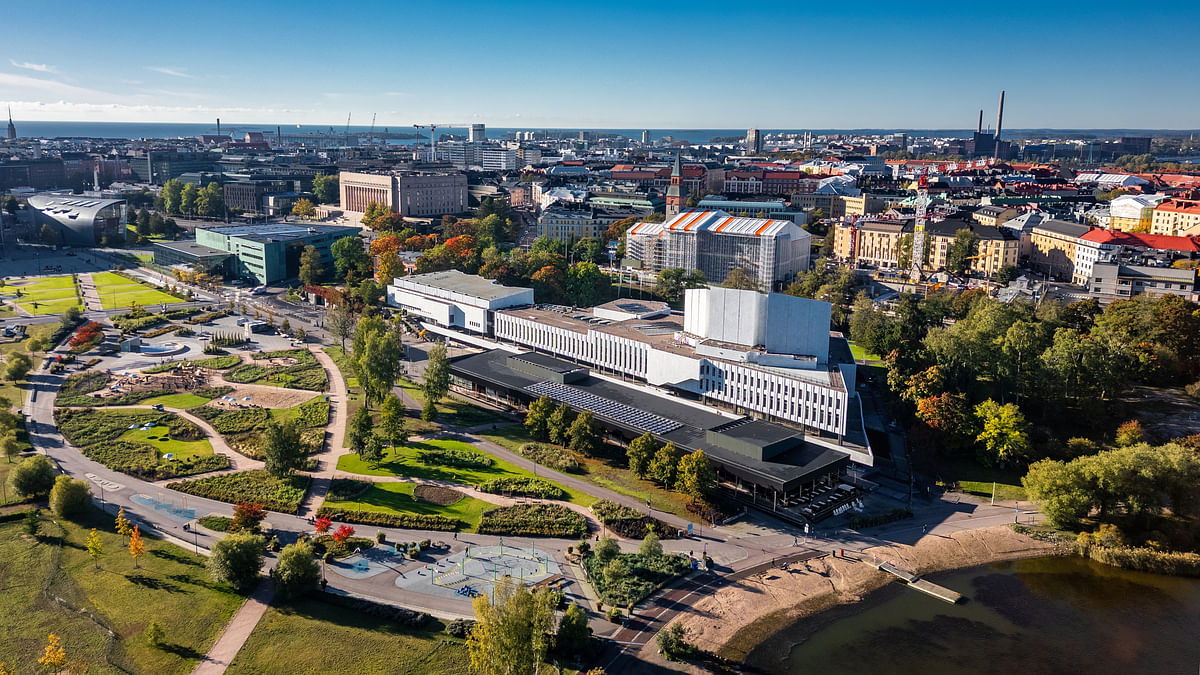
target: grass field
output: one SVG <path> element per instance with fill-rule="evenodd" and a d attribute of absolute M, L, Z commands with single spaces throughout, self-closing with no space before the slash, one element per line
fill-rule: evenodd
<path fill-rule="evenodd" d="M 113 519 L 93 509 L 79 524 L 60 519 L 57 523 L 44 516 L 41 534 L 34 539 L 24 535 L 22 522 L 0 523 L 0 587 L 4 588 L 4 601 L 0 606 L 0 660 L 20 673 L 43 672 L 36 663 L 51 631 L 60 636 L 68 660 L 86 664 L 92 674 L 125 672 L 148 673 L 189 673 L 200 660 L 244 599 L 225 586 L 211 581 L 204 568 L 204 559 L 167 543 L 146 537 L 146 551 L 136 567 L 124 547 L 125 538 L 112 532 Z M 97 570 L 83 544 L 90 527 L 99 529 L 104 551 Z M 147 646 L 144 631 L 152 620 L 160 624 L 166 633 L 165 645 L 158 649 Z M 53 601 L 50 596 L 61 598 L 67 606 Z M 117 635 L 111 638 L 106 627 Z"/>
<path fill-rule="evenodd" d="M 620 450 L 612 446 L 604 446 L 618 454 L 599 458 L 576 456 L 585 469 L 577 477 L 590 483 L 636 499 L 644 503 L 648 498 L 655 509 L 665 511 L 686 519 L 698 522 L 698 517 L 687 511 L 688 496 L 668 490 L 650 481 L 637 478 L 626 468 L 623 456 L 618 456 Z M 532 441 L 522 425 L 511 425 L 479 436 L 517 453 L 521 445 Z"/>
<path fill-rule="evenodd" d="M 125 308 L 135 303 L 141 306 L 180 302 L 179 298 L 157 290 L 145 284 L 111 272 L 93 273 L 92 278 L 104 309 Z"/>
<path fill-rule="evenodd" d="M 375 483 L 360 496 L 348 501 L 326 500 L 325 505 L 334 508 L 357 511 L 434 515 L 441 515 L 468 523 L 468 531 L 475 532 L 479 525 L 482 514 L 497 507 L 487 502 L 466 496 L 454 504 L 443 506 L 415 499 L 412 493 L 417 484 L 402 482 L 391 482 L 387 483 Z"/>
<path fill-rule="evenodd" d="M 160 459 L 166 453 L 174 453 L 176 459 L 207 456 L 214 454 L 209 440 L 182 441 L 168 438 L 165 431 L 165 427 L 157 426 L 149 430 L 135 429 L 127 431 L 120 436 L 120 440 L 146 444 L 157 449 Z"/>
<path fill-rule="evenodd" d="M 418 452 L 440 448 L 487 453 L 467 443 L 453 440 L 433 440 L 397 448 L 394 453 L 388 450 L 383 461 L 373 468 L 356 454 L 347 454 L 339 458 L 337 469 L 362 475 L 391 476 L 402 476 L 434 480 L 441 480 L 470 485 L 477 485 L 494 478 L 513 477 L 528 477 L 534 474 L 496 457 L 492 466 L 485 468 L 468 468 L 427 465 L 419 461 Z M 584 506 L 589 506 L 597 501 L 593 496 L 550 481 L 568 493 L 568 501 Z"/>
<path fill-rule="evenodd" d="M 879 355 L 867 352 L 865 349 L 852 342 L 849 343 L 853 358 L 857 361 L 879 361 L 882 359 Z"/>
<path fill-rule="evenodd" d="M 31 281 L 17 282 L 4 288 L 3 293 L 15 295 L 17 288 L 21 293 L 21 297 L 12 297 L 12 301 L 31 314 L 60 314 L 70 307 L 82 304 L 75 291 L 73 278 L 69 275 L 36 278 Z"/>
<path fill-rule="evenodd" d="M 184 409 L 184 410 L 208 403 L 211 399 L 193 394 L 185 393 L 160 396 L 142 401 L 142 405 L 150 405 L 161 404 L 169 408 Z"/>
<path fill-rule="evenodd" d="M 245 675 L 271 673 L 330 673 L 350 671 L 365 674 L 458 675 L 469 673 L 469 660 L 465 643 L 442 632 L 439 623 L 425 629 L 411 629 L 313 598 L 289 605 L 269 608 L 229 667 L 227 673 Z"/>
<path fill-rule="evenodd" d="M 990 500 L 993 492 L 993 482 L 995 482 L 995 499 L 1006 501 L 1012 500 L 1027 501 L 1028 497 L 1021 483 L 1022 472 L 984 466 L 969 458 L 960 458 L 951 462 L 947 462 L 939 467 L 941 476 L 945 482 L 957 482 L 960 490 L 964 493 Z"/>

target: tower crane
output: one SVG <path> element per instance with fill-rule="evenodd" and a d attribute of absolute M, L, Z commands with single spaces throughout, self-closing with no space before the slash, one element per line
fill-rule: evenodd
<path fill-rule="evenodd" d="M 348 113 L 347 120 L 345 130 L 345 135 L 349 137 L 349 131 L 352 112 L 353 111 L 349 112 Z"/>
<path fill-rule="evenodd" d="M 372 120 L 370 128 L 370 134 L 374 135 L 374 131 L 376 119 L 376 113 L 372 113 Z"/>
<path fill-rule="evenodd" d="M 413 124 L 414 129 L 422 129 L 427 127 L 429 129 L 430 141 L 429 160 L 434 162 L 436 146 L 435 132 L 438 127 L 447 128 L 469 128 L 470 124 L 456 123 L 430 123 L 425 125 L 417 124 Z"/>

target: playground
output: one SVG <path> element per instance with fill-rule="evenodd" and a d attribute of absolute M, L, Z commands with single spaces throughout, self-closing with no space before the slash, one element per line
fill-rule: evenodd
<path fill-rule="evenodd" d="M 469 599 L 480 594 L 491 594 L 495 582 L 506 575 L 526 584 L 533 584 L 561 573 L 561 568 L 549 553 L 535 548 L 501 544 L 497 546 L 471 546 L 462 551 L 398 577 L 395 582 L 399 588 L 445 597 Z"/>

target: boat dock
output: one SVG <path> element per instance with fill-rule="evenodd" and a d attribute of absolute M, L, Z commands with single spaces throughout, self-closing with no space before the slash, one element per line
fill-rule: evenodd
<path fill-rule="evenodd" d="M 956 592 L 923 579 L 913 574 L 898 568 L 887 562 L 881 562 L 876 564 L 877 569 L 902 579 L 906 584 L 914 589 L 951 604 L 956 604 L 962 599 L 962 595 Z"/>

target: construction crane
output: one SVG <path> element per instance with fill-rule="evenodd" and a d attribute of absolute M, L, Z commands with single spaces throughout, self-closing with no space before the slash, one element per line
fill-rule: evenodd
<path fill-rule="evenodd" d="M 435 132 L 438 127 L 447 128 L 469 128 L 470 124 L 456 123 L 432 123 L 425 125 L 417 124 L 413 124 L 413 128 L 418 129 L 429 128 L 430 140 L 429 160 L 434 162 L 436 146 Z"/>
<path fill-rule="evenodd" d="M 345 130 L 345 134 L 348 138 L 350 132 L 349 131 L 351 119 L 352 112 L 348 112 L 347 120 Z"/>
<path fill-rule="evenodd" d="M 370 134 L 374 134 L 375 125 L 376 119 L 376 113 L 372 113 L 372 120 L 370 128 Z"/>
<path fill-rule="evenodd" d="M 918 179 L 918 195 L 916 205 L 916 217 L 914 227 L 911 268 L 911 276 L 914 282 L 921 282 L 925 250 L 925 230 L 929 200 L 928 179 L 927 174 L 923 172 Z"/>

